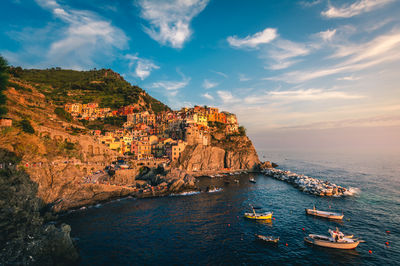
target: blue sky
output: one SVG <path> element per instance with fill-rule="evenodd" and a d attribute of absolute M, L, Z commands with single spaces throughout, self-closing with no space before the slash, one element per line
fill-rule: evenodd
<path fill-rule="evenodd" d="M 367 129 L 385 128 L 384 132 L 370 137 L 375 138 L 391 132 L 400 133 L 400 59 L 400 0 L 361 0 L 337 1 L 313 0 L 295 1 L 174 0 L 168 1 L 136 0 L 3 0 L 0 12 L 0 52 L 12 65 L 33 68 L 59 67 L 76 69 L 111 68 L 120 73 L 129 81 L 142 87 L 152 95 L 176 109 L 183 106 L 204 105 L 216 106 L 236 113 L 257 143 L 264 143 L 268 147 L 277 142 L 277 138 L 287 134 L 287 143 L 299 141 L 297 132 L 302 131 L 304 136 L 325 136 L 327 130 L 333 132 L 342 129 L 354 128 L 354 132 L 363 132 Z M 393 146 L 394 136 L 386 139 L 385 145 Z M 348 129 L 341 134 L 349 136 Z"/>

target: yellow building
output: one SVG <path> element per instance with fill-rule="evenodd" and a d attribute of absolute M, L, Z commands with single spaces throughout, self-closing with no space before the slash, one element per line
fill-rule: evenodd
<path fill-rule="evenodd" d="M 196 124 L 201 125 L 207 126 L 208 121 L 207 119 L 207 115 L 199 113 L 196 113 L 193 115 L 193 119 Z"/>
<path fill-rule="evenodd" d="M 143 142 L 139 141 L 138 144 L 138 156 L 137 154 L 138 159 L 148 158 L 151 157 L 151 147 L 150 143 L 146 142 Z"/>
<path fill-rule="evenodd" d="M 184 150 L 187 144 L 187 142 L 181 141 L 179 141 L 176 145 L 172 146 L 172 160 L 174 161 L 178 160 L 181 154 Z"/>

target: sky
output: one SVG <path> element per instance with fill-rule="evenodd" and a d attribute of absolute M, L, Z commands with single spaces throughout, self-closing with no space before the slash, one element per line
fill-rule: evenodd
<path fill-rule="evenodd" d="M 203 105 L 214 106 L 237 114 L 240 123 L 245 126 L 257 148 L 320 148 L 385 148 L 400 151 L 400 0 L 250 0 L 246 1 L 232 0 L 85 0 L 2 0 L 0 14 L 0 52 L 12 65 L 27 68 L 45 68 L 58 67 L 80 70 L 110 68 L 123 75 L 126 80 L 145 89 L 149 94 L 176 109 L 185 106 Z"/>

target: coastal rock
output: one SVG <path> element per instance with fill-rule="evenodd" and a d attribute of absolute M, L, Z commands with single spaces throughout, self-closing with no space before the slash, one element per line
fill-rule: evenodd
<path fill-rule="evenodd" d="M 179 159 L 179 164 L 180 168 L 190 171 L 216 170 L 225 168 L 225 152 L 222 148 L 210 146 L 206 146 L 199 144 L 200 145 L 187 146 L 184 151 L 181 155 Z"/>
<path fill-rule="evenodd" d="M 25 265 L 33 264 L 40 265 L 64 265 L 77 263 L 79 256 L 77 251 L 69 235 L 70 229 L 69 225 L 63 225 L 60 229 L 55 227 L 54 225 L 44 226 L 44 216 L 40 213 L 45 211 L 45 205 L 43 201 L 37 197 L 38 185 L 31 180 L 29 176 L 24 170 L 15 168 L 15 164 L 19 163 L 19 158 L 12 153 L 6 150 L 0 149 L 0 162 L 6 162 L 6 168 L 0 169 L 0 210 L 0 265 L 20 264 Z"/>
<path fill-rule="evenodd" d="M 253 170 L 258 168 L 260 163 L 256 150 L 247 136 L 230 136 L 229 138 L 218 135 L 217 137 L 213 137 L 213 141 L 211 145 L 207 146 L 199 144 L 197 145 L 189 145 L 187 146 L 174 166 L 184 169 L 190 172 L 207 171 L 216 171 L 223 170 L 227 168 L 234 170 Z"/>

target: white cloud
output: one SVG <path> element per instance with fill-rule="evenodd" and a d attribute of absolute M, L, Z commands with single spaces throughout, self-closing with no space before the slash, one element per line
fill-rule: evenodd
<path fill-rule="evenodd" d="M 322 12 L 322 16 L 324 16 L 328 18 L 347 18 L 351 17 L 380 8 L 394 1 L 395 0 L 359 0 L 350 5 L 345 5 L 341 7 L 335 7 L 331 5 L 329 7 L 327 10 Z"/>
<path fill-rule="evenodd" d="M 327 41 L 331 41 L 333 37 L 336 33 L 336 29 L 332 30 L 331 30 L 327 29 L 329 30 L 323 31 L 318 34 L 322 40 Z"/>
<path fill-rule="evenodd" d="M 365 97 L 360 95 L 354 95 L 339 91 L 333 91 L 318 89 L 298 89 L 300 90 L 286 91 L 272 91 L 268 93 L 271 98 L 278 99 L 303 100 L 317 100 L 338 99 L 359 99 Z"/>
<path fill-rule="evenodd" d="M 334 90 L 314 89 L 309 89 L 286 90 L 278 91 L 270 91 L 263 93 L 257 92 L 256 94 L 250 95 L 244 98 L 244 103 L 249 104 L 276 104 L 279 102 L 283 102 L 287 104 L 300 101 L 317 101 L 337 99 L 343 99 L 341 100 L 350 99 L 360 99 L 365 97 L 361 95 L 351 94 L 342 91 Z"/>
<path fill-rule="evenodd" d="M 36 29 L 28 28 L 19 33 L 20 43 L 22 48 L 12 56 L 18 64 L 26 65 L 26 58 L 30 59 L 29 67 L 47 67 L 56 66 L 75 69 L 82 69 L 96 67 L 96 61 L 99 57 L 113 59 L 112 55 L 116 49 L 121 49 L 125 47 L 128 39 L 124 32 L 96 14 L 89 11 L 73 9 L 67 6 L 63 6 L 54 0 L 36 0 L 39 6 L 50 11 L 57 20 L 48 24 L 45 30 L 46 34 L 44 34 L 44 29 Z M 42 39 L 38 41 L 36 35 L 40 35 Z M 37 63 L 32 63 L 34 57 Z M 29 34 L 29 36 L 21 36 L 25 34 Z"/>
<path fill-rule="evenodd" d="M 336 46 L 337 50 L 330 58 L 344 58 L 345 60 L 330 67 L 306 70 L 302 71 L 295 71 L 289 72 L 277 77 L 267 78 L 269 80 L 278 80 L 290 83 L 299 83 L 322 77 L 342 73 L 351 73 L 386 63 L 398 60 L 400 57 L 400 32 L 393 32 L 393 33 L 380 36 L 366 43 L 358 44 L 349 44 Z"/>
<path fill-rule="evenodd" d="M 217 71 L 211 70 L 210 71 L 221 76 L 225 78 L 228 78 L 228 75 L 225 73 Z"/>
<path fill-rule="evenodd" d="M 159 69 L 159 66 L 157 65 L 152 61 L 148 59 L 140 58 L 136 55 L 126 55 L 125 57 L 130 61 L 129 65 L 130 69 L 133 65 L 136 65 L 134 73 L 134 75 L 138 77 L 142 80 L 143 80 L 148 77 L 151 73 L 153 69 Z"/>
<path fill-rule="evenodd" d="M 208 93 L 206 93 L 202 95 L 203 97 L 209 99 L 210 100 L 214 100 L 214 97 Z"/>
<path fill-rule="evenodd" d="M 205 88 L 206 89 L 210 89 L 219 85 L 219 83 L 213 82 L 207 79 L 205 79 L 202 85 L 204 89 Z"/>
<path fill-rule="evenodd" d="M 155 82 L 150 86 L 153 88 L 161 88 L 165 89 L 166 93 L 170 96 L 176 96 L 180 89 L 181 89 L 187 86 L 189 83 L 191 79 L 182 75 L 182 81 L 163 81 Z"/>
<path fill-rule="evenodd" d="M 230 91 L 217 91 L 217 93 L 220 98 L 223 102 L 224 103 L 235 103 L 239 101 L 239 99 L 235 98 Z"/>
<path fill-rule="evenodd" d="M 245 47 L 249 47 L 254 48 L 258 46 L 259 45 L 268 43 L 277 38 L 278 34 L 277 35 L 277 30 L 273 28 L 267 28 L 262 31 L 246 37 L 241 39 L 236 36 L 231 36 L 227 38 L 228 43 L 233 47 L 240 48 Z"/>
<path fill-rule="evenodd" d="M 319 4 L 322 3 L 322 0 L 316 0 L 312 1 L 300 1 L 299 4 L 305 7 L 311 7 Z"/>
<path fill-rule="evenodd" d="M 191 20 L 201 12 L 202 12 L 210 0 L 179 0 L 165 1 L 139 0 L 138 4 L 141 9 L 141 17 L 149 22 L 149 27 L 145 27 L 145 32 L 152 38 L 163 45 L 167 44 L 175 48 L 182 48 L 184 43 L 189 39 L 192 34 L 190 27 Z"/>
<path fill-rule="evenodd" d="M 300 43 L 298 43 L 283 39 L 280 39 L 275 42 L 269 47 L 264 50 L 264 54 L 261 55 L 262 58 L 272 59 L 276 62 L 269 63 L 269 69 L 275 70 L 287 68 L 300 61 L 300 59 L 293 59 L 293 58 L 305 56 L 311 52 L 311 48 L 307 47 L 307 45 Z"/>
<path fill-rule="evenodd" d="M 352 75 L 353 76 L 345 76 L 337 79 L 337 80 L 350 81 L 355 81 L 360 79 L 360 77 L 356 77 Z"/>
<path fill-rule="evenodd" d="M 243 82 L 251 80 L 251 78 L 250 78 L 245 75 L 241 73 L 239 75 L 239 81 Z"/>

